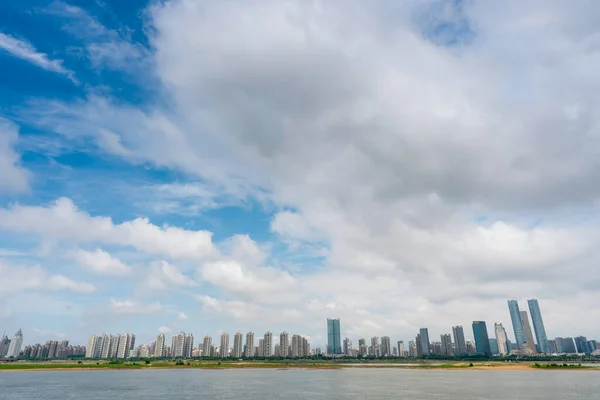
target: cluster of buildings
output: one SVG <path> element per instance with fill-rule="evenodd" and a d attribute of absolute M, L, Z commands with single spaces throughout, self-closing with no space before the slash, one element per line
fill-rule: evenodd
<path fill-rule="evenodd" d="M 548 339 L 538 301 L 533 299 L 527 301 L 529 313 L 525 310 L 521 311 L 517 300 L 509 300 L 508 305 L 515 341 L 511 343 L 502 322 L 495 322 L 492 338 L 488 333 L 486 321 L 472 321 L 473 340 L 466 340 L 463 325 L 452 326 L 452 333 L 443 333 L 438 341 L 430 341 L 428 328 L 421 328 L 413 341 L 409 341 L 407 347 L 401 339 L 395 346 L 389 336 L 373 337 L 368 341 L 361 337 L 355 347 L 347 336 L 342 342 L 340 319 L 327 318 L 327 340 L 326 355 L 332 357 L 425 357 L 433 355 L 450 357 L 471 354 L 490 356 L 496 355 L 577 354 L 600 355 L 600 341 L 588 340 L 585 336 Z M 0 358 L 20 357 L 45 359 L 84 356 L 88 358 L 189 358 L 200 357 L 223 358 L 296 358 L 322 354 L 320 348 L 311 349 L 308 339 L 300 335 L 290 335 L 285 331 L 280 333 L 279 340 L 275 343 L 272 332 L 267 332 L 256 341 L 253 332 L 235 334 L 231 343 L 229 333 L 221 333 L 220 342 L 213 344 L 212 336 L 205 336 L 201 342 L 194 348 L 194 335 L 182 332 L 173 335 L 169 344 L 163 332 L 149 345 L 135 346 L 135 335 L 130 333 L 111 335 L 91 335 L 86 346 L 71 346 L 68 341 L 48 341 L 44 344 L 27 345 L 22 351 L 23 333 L 19 329 L 11 340 L 5 334 L 0 341 Z"/>
<path fill-rule="evenodd" d="M 202 357 L 221 358 L 282 357 L 304 357 L 313 354 L 306 338 L 299 335 L 290 335 L 286 332 L 282 332 L 279 336 L 279 342 L 274 344 L 272 332 L 267 332 L 256 342 L 254 332 L 246 333 L 244 342 L 244 335 L 237 331 L 231 344 L 229 333 L 221 333 L 220 343 L 213 344 L 212 336 L 205 336 L 199 345 L 194 348 L 194 336 L 190 333 L 180 332 L 172 336 L 170 345 L 167 344 L 167 339 L 164 333 L 159 334 L 155 342 L 148 345 L 134 346 L 135 336 L 130 334 L 112 336 L 107 335 L 93 336 L 89 338 L 86 354 L 87 358 L 161 358 L 165 357 L 176 358 L 185 358 Z M 105 343 L 108 343 L 108 351 Z M 126 344 L 121 346 L 121 342 Z"/>
<path fill-rule="evenodd" d="M 509 340 L 504 326 L 499 322 L 494 323 L 494 337 L 490 338 L 488 332 L 486 321 L 473 321 L 472 326 L 474 340 L 465 340 L 465 333 L 462 325 L 452 326 L 452 334 L 448 333 L 440 335 L 440 341 L 430 341 L 428 328 L 421 328 L 414 341 L 409 341 L 407 349 L 403 341 L 397 341 L 397 347 L 392 347 L 390 338 L 386 336 L 380 338 L 372 337 L 369 345 L 364 338 L 359 339 L 357 348 L 353 348 L 351 339 L 345 338 L 340 348 L 340 331 L 339 320 L 328 319 L 328 340 L 327 353 L 333 355 L 344 355 L 350 357 L 364 356 L 381 357 L 393 356 L 402 357 L 420 357 L 433 355 L 442 356 L 457 356 L 469 354 L 479 354 L 487 356 L 499 355 L 504 356 L 514 354 L 523 356 L 541 354 L 549 355 L 554 354 L 587 354 L 600 355 L 600 342 L 593 340 L 587 340 L 585 336 L 563 338 L 558 337 L 553 340 L 548 340 L 538 301 L 534 299 L 528 301 L 528 306 L 533 326 L 532 330 L 528 313 L 520 310 L 518 302 L 514 300 L 507 301 L 515 337 L 514 344 Z"/>

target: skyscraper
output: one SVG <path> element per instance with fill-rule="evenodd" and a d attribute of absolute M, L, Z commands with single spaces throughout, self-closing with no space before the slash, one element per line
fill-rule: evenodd
<path fill-rule="evenodd" d="M 524 334 L 518 302 L 517 300 L 509 300 L 508 305 L 516 341 L 517 348 L 526 343 Z"/>
<path fill-rule="evenodd" d="M 343 342 L 343 354 L 347 356 L 351 356 L 352 354 L 352 343 L 350 339 L 346 337 Z"/>
<path fill-rule="evenodd" d="M 7 357 L 15 357 L 13 358 L 19 357 L 21 351 L 23 340 L 23 336 L 22 331 L 20 328 L 15 334 L 9 345 L 8 354 L 7 352 Z"/>
<path fill-rule="evenodd" d="M 5 335 L 4 335 L 0 341 L 0 358 L 5 357 L 8 353 L 8 352 L 10 345 L 11 340 Z"/>
<path fill-rule="evenodd" d="M 476 351 L 480 353 L 484 354 L 491 357 L 492 353 L 490 347 L 489 339 L 488 335 L 487 328 L 485 321 L 473 321 L 472 325 L 474 334 Z"/>
<path fill-rule="evenodd" d="M 86 353 L 85 357 L 88 358 L 93 358 L 94 356 L 97 339 L 98 338 L 94 335 L 93 335 L 89 337 L 88 342 L 86 348 Z"/>
<path fill-rule="evenodd" d="M 431 353 L 430 343 L 429 339 L 428 330 L 427 328 L 421 328 L 419 333 L 420 347 L 421 355 L 427 355 Z"/>
<path fill-rule="evenodd" d="M 265 342 L 264 338 L 260 338 L 262 339 L 259 339 L 257 352 L 257 357 L 264 357 L 265 355 L 265 349 L 264 342 Z"/>
<path fill-rule="evenodd" d="M 507 344 L 508 339 L 507 338 L 506 332 L 502 324 L 503 323 L 496 322 L 494 325 L 495 334 L 498 348 L 498 351 L 500 355 L 505 355 L 509 353 L 509 350 Z"/>
<path fill-rule="evenodd" d="M 535 332 L 536 339 L 542 353 L 548 354 L 552 353 L 549 345 L 538 301 L 537 299 L 528 300 L 528 304 Z"/>
<path fill-rule="evenodd" d="M 264 334 L 264 348 L 262 356 L 266 357 L 270 357 L 272 356 L 273 346 L 272 337 L 272 333 L 269 331 Z"/>
<path fill-rule="evenodd" d="M 332 319 L 328 318 L 327 321 L 327 338 L 328 336 L 327 353 L 330 354 L 342 354 L 341 335 L 340 323 L 340 319 Z"/>
<path fill-rule="evenodd" d="M 243 337 L 241 332 L 237 332 L 234 337 L 234 344 L 232 352 L 232 357 L 238 359 L 242 357 L 243 341 Z"/>
<path fill-rule="evenodd" d="M 442 348 L 441 351 L 442 355 L 451 355 L 453 351 L 452 348 L 451 334 L 442 334 L 441 337 L 441 344 Z"/>
<path fill-rule="evenodd" d="M 246 351 L 244 356 L 247 358 L 250 357 L 254 357 L 255 348 L 254 343 L 254 333 L 252 332 L 247 332 L 246 337 Z"/>
<path fill-rule="evenodd" d="M 528 315 L 526 311 L 520 311 L 521 321 L 524 335 L 525 339 L 525 343 L 530 350 L 534 353 L 537 353 L 535 344 L 532 333 L 531 326 L 529 323 Z"/>
<path fill-rule="evenodd" d="M 165 356 L 165 335 L 162 333 L 160 333 L 157 338 L 154 354 L 154 357 L 159 358 L 161 358 Z"/>
<path fill-rule="evenodd" d="M 289 356 L 288 351 L 289 353 L 289 337 L 288 333 L 284 331 L 280 333 L 280 352 L 279 356 L 284 358 Z"/>
<path fill-rule="evenodd" d="M 587 338 L 584 336 L 574 337 L 575 346 L 576 346 L 577 353 L 583 354 L 587 354 L 592 352 L 594 350 L 589 348 Z"/>
<path fill-rule="evenodd" d="M 403 341 L 398 341 L 398 353 L 399 357 L 405 357 L 405 346 Z"/>
<path fill-rule="evenodd" d="M 118 349 L 117 358 L 128 358 L 130 350 L 134 349 L 135 339 L 135 335 L 128 333 L 120 335 Z"/>
<path fill-rule="evenodd" d="M 205 357 L 211 357 L 213 356 L 212 351 L 212 337 L 208 335 L 204 337 L 203 342 L 203 349 L 202 356 Z"/>
<path fill-rule="evenodd" d="M 366 341 L 364 338 L 360 338 L 358 342 L 359 348 L 359 355 L 363 356 L 363 357 L 367 355 L 368 354 L 368 350 L 366 345 Z"/>
<path fill-rule="evenodd" d="M 183 347 L 183 356 L 184 358 L 188 358 L 192 357 L 193 350 L 194 346 L 194 337 L 192 333 L 185 335 Z"/>
<path fill-rule="evenodd" d="M 180 333 L 173 335 L 172 339 L 171 352 L 171 356 L 176 358 L 180 358 L 184 357 L 184 350 L 185 338 L 186 336 L 184 332 L 180 332 Z"/>
<path fill-rule="evenodd" d="M 387 336 L 382 336 L 381 339 L 380 351 L 380 355 L 388 357 L 392 355 L 391 346 L 391 341 L 389 337 Z"/>
<path fill-rule="evenodd" d="M 453 335 L 454 336 L 455 348 L 456 354 L 463 354 L 467 353 L 467 348 L 464 333 L 463 327 L 461 325 L 457 325 L 452 327 Z"/>
<path fill-rule="evenodd" d="M 220 349 L 220 354 L 219 354 L 221 358 L 225 358 L 229 357 L 229 334 L 224 332 L 221 334 Z"/>

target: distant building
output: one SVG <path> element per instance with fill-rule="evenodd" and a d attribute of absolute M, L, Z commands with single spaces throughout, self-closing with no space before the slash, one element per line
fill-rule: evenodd
<path fill-rule="evenodd" d="M 557 352 L 560 353 L 573 354 L 577 353 L 577 350 L 573 338 L 569 337 L 565 338 L 557 337 L 555 340 L 557 347 Z"/>
<path fill-rule="evenodd" d="M 516 300 L 509 300 L 508 305 L 514 332 L 517 346 L 518 348 L 522 345 L 526 343 L 525 338 L 518 301 Z"/>
<path fill-rule="evenodd" d="M 265 345 L 264 347 L 265 342 L 264 338 L 260 338 L 262 339 L 259 339 L 258 346 L 256 353 L 257 357 L 265 357 Z"/>
<path fill-rule="evenodd" d="M 534 340 L 533 335 L 529 321 L 528 315 L 526 311 L 520 311 L 521 321 L 524 335 L 525 339 L 525 343 L 530 350 L 534 353 L 536 353 L 536 348 Z"/>
<path fill-rule="evenodd" d="M 254 355 L 255 348 L 254 343 L 254 333 L 252 332 L 247 332 L 246 337 L 246 348 L 245 357 L 253 357 Z"/>
<path fill-rule="evenodd" d="M 352 356 L 352 341 L 348 338 L 346 337 L 343 341 L 343 354 L 345 354 L 347 356 Z"/>
<path fill-rule="evenodd" d="M 406 351 L 405 349 L 404 342 L 402 341 L 398 341 L 398 353 L 399 357 L 404 357 L 406 356 L 405 351 Z"/>
<path fill-rule="evenodd" d="M 288 357 L 290 356 L 289 351 L 289 346 L 290 346 L 288 333 L 284 331 L 280 333 L 280 357 Z"/>
<path fill-rule="evenodd" d="M 202 352 L 202 356 L 205 357 L 210 357 L 214 356 L 212 349 L 212 337 L 208 335 L 204 337 L 203 341 Z"/>
<path fill-rule="evenodd" d="M 430 344 L 429 340 L 428 329 L 426 328 L 421 328 L 419 333 L 421 354 L 419 355 L 429 355 L 431 352 Z"/>
<path fill-rule="evenodd" d="M 558 353 L 558 350 L 556 340 L 548 340 L 548 344 L 550 352 L 551 353 Z"/>
<path fill-rule="evenodd" d="M 583 354 L 587 354 L 591 353 L 591 352 L 596 349 L 591 349 L 588 347 L 587 338 L 584 336 L 580 336 L 575 338 L 574 339 L 577 352 L 578 353 Z"/>
<path fill-rule="evenodd" d="M 467 353 L 475 353 L 477 352 L 475 343 L 473 341 L 469 340 L 468 339 L 466 343 Z"/>
<path fill-rule="evenodd" d="M 441 338 L 441 354 L 447 356 L 452 355 L 453 351 L 451 336 L 450 334 L 442 334 L 440 338 Z"/>
<path fill-rule="evenodd" d="M 272 357 L 273 346 L 272 339 L 272 333 L 267 331 L 264 335 L 264 346 L 262 355 L 265 357 Z"/>
<path fill-rule="evenodd" d="M 392 355 L 391 348 L 391 342 L 390 337 L 386 336 L 382 336 L 381 339 L 380 351 L 380 355 L 384 357 L 387 357 Z"/>
<path fill-rule="evenodd" d="M 342 354 L 341 335 L 340 323 L 340 319 L 335 319 L 327 318 L 327 336 L 328 340 L 327 345 L 327 354 Z"/>
<path fill-rule="evenodd" d="M 485 321 L 473 321 L 473 324 L 472 324 L 475 342 L 477 352 L 484 354 L 491 357 L 492 353 L 490 347 L 489 338 Z"/>
<path fill-rule="evenodd" d="M 8 353 L 11 341 L 5 334 L 0 341 L 0 358 L 6 357 L 6 356 Z"/>
<path fill-rule="evenodd" d="M 418 357 L 418 353 L 416 343 L 415 341 L 409 341 L 409 356 L 412 357 Z"/>
<path fill-rule="evenodd" d="M 463 354 L 468 352 L 465 339 L 463 327 L 461 325 L 457 325 L 452 327 L 455 345 L 455 350 L 456 354 Z"/>
<path fill-rule="evenodd" d="M 232 357 L 238 359 L 242 357 L 243 345 L 243 336 L 241 332 L 237 332 L 234 337 L 234 344 L 232 352 Z"/>
<path fill-rule="evenodd" d="M 185 332 L 180 332 L 180 333 L 173 335 L 172 339 L 171 350 L 172 354 L 170 355 L 175 358 L 183 358 L 184 356 L 184 347 L 186 336 Z"/>
<path fill-rule="evenodd" d="M 495 338 L 489 338 L 489 342 L 490 350 L 492 355 L 498 355 L 499 353 L 499 351 L 497 341 Z"/>
<path fill-rule="evenodd" d="M 508 341 L 507 337 L 506 332 L 502 324 L 503 323 L 496 322 L 494 325 L 495 334 L 497 347 L 498 349 L 498 354 L 503 355 L 507 355 L 510 351 L 508 347 Z"/>
<path fill-rule="evenodd" d="M 220 357 L 223 358 L 228 358 L 229 356 L 229 334 L 224 332 L 221 334 L 220 351 Z"/>
<path fill-rule="evenodd" d="M 368 355 L 368 349 L 366 345 L 366 341 L 364 338 L 360 338 L 358 342 L 359 344 L 358 354 L 363 357 Z"/>
<path fill-rule="evenodd" d="M 135 342 L 135 334 L 125 333 L 120 336 L 118 349 L 117 358 L 128 358 L 130 351 L 134 348 Z"/>
<path fill-rule="evenodd" d="M 166 355 L 165 342 L 166 341 L 164 333 L 160 333 L 157 338 L 155 347 L 154 352 L 154 357 L 159 358 L 165 357 Z"/>
<path fill-rule="evenodd" d="M 16 358 L 19 357 L 21 350 L 23 342 L 23 334 L 21 329 L 19 329 L 15 334 L 10 342 L 7 354 L 7 357 L 12 357 Z"/>
<path fill-rule="evenodd" d="M 539 345 L 541 353 L 550 354 L 552 352 L 549 346 L 544 324 L 540 309 L 539 304 L 537 299 L 528 300 L 528 304 L 538 345 Z"/>

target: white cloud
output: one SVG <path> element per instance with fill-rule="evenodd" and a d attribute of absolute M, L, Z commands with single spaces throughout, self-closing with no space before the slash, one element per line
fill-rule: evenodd
<path fill-rule="evenodd" d="M 98 248 L 93 251 L 88 251 L 80 249 L 75 250 L 68 253 L 69 257 L 82 266 L 102 275 L 122 276 L 129 275 L 132 271 L 131 267 L 128 266 L 118 259 L 113 257 L 108 253 Z"/>
<path fill-rule="evenodd" d="M 177 267 L 163 260 L 152 263 L 151 270 L 145 281 L 146 288 L 153 290 L 163 290 L 172 287 L 193 287 L 199 285 L 195 281 L 188 276 L 183 274 Z"/>
<path fill-rule="evenodd" d="M 15 125 L 0 117 L 0 191 L 21 192 L 28 190 L 29 186 L 30 172 L 20 166 L 20 155 L 16 152 L 14 147 L 18 140 L 18 129 Z"/>
<path fill-rule="evenodd" d="M 172 332 L 172 329 L 166 326 L 161 326 L 158 328 L 158 332 L 163 334 L 167 334 Z"/>
<path fill-rule="evenodd" d="M 81 282 L 75 281 L 62 275 L 48 273 L 46 270 L 39 266 L 20 266 L 8 264 L 0 260 L 0 274 L 4 283 L 0 286 L 0 295 L 9 294 L 32 290 L 42 290 L 57 291 L 64 290 L 84 294 L 92 293 L 96 291 L 96 287 L 92 284 L 85 282 Z"/>
<path fill-rule="evenodd" d="M 109 311 L 115 314 L 136 315 L 149 315 L 164 311 L 165 307 L 158 302 L 154 303 L 142 303 L 137 301 L 129 300 L 122 300 L 110 299 L 109 304 Z"/>
<path fill-rule="evenodd" d="M 196 260 L 214 257 L 218 253 L 212 242 L 212 234 L 207 231 L 193 231 L 166 225 L 162 227 L 151 224 L 147 218 L 140 218 L 115 225 L 109 217 L 94 217 L 80 210 L 68 198 L 60 198 L 47 207 L 14 205 L 8 208 L 0 209 L 0 228 L 9 231 L 35 234 L 43 238 L 68 241 L 72 243 L 87 243 L 96 242 L 134 247 L 138 250 L 152 254 L 162 254 L 175 258 Z"/>
<path fill-rule="evenodd" d="M 62 60 L 51 60 L 47 54 L 39 52 L 28 42 L 0 32 L 0 48 L 14 56 L 29 62 L 45 70 L 58 73 L 66 76 L 75 83 L 76 83 L 73 72 L 65 68 Z"/>

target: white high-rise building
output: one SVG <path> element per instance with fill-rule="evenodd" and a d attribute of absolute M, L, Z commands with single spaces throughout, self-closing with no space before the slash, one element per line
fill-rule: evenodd
<path fill-rule="evenodd" d="M 498 349 L 500 355 L 505 355 L 509 353 L 508 346 L 507 348 L 507 343 L 508 341 L 506 332 L 504 327 L 503 327 L 502 323 L 496 322 L 494 325 L 495 329 L 495 333 Z"/>
<path fill-rule="evenodd" d="M 405 357 L 405 346 L 403 341 L 398 341 L 398 353 L 399 357 Z"/>
<path fill-rule="evenodd" d="M 176 358 L 180 358 L 184 356 L 184 347 L 186 335 L 184 332 L 180 332 L 180 333 L 173 335 L 171 349 L 171 356 Z"/>
<path fill-rule="evenodd" d="M 271 357 L 272 355 L 273 346 L 272 339 L 272 333 L 267 331 L 264 335 L 264 343 L 263 356 L 266 357 Z"/>
<path fill-rule="evenodd" d="M 93 335 L 89 337 L 86 349 L 86 353 L 85 357 L 88 358 L 92 358 L 94 357 L 97 340 L 97 336 Z"/>
<path fill-rule="evenodd" d="M 157 339 L 154 353 L 154 357 L 159 358 L 165 357 L 166 356 L 165 345 L 165 335 L 162 333 L 158 335 Z"/>
<path fill-rule="evenodd" d="M 117 358 L 128 358 L 130 351 L 134 348 L 135 340 L 135 335 L 128 333 L 120 335 L 118 347 Z"/>
<path fill-rule="evenodd" d="M 243 341 L 243 336 L 241 332 L 237 332 L 234 337 L 234 344 L 232 352 L 232 357 L 234 358 L 238 358 L 238 359 L 242 357 Z"/>
<path fill-rule="evenodd" d="M 213 356 L 212 351 L 212 337 L 208 336 L 205 336 L 203 342 L 203 349 L 202 356 L 205 357 L 209 357 Z"/>
<path fill-rule="evenodd" d="M 224 332 L 221 334 L 220 349 L 220 356 L 221 358 L 225 358 L 229 357 L 229 334 Z"/>
<path fill-rule="evenodd" d="M 186 335 L 184 340 L 183 351 L 183 356 L 184 358 L 188 358 L 192 357 L 193 350 L 194 340 L 193 334 L 189 333 L 191 334 Z"/>
<path fill-rule="evenodd" d="M 389 337 L 385 336 L 383 336 L 382 338 L 381 336 L 380 355 L 383 356 L 390 356 L 392 352 L 391 349 L 391 341 Z"/>
<path fill-rule="evenodd" d="M 246 346 L 245 357 L 254 357 L 255 353 L 254 338 L 254 333 L 252 332 L 247 332 L 246 337 Z"/>
<path fill-rule="evenodd" d="M 288 333 L 284 331 L 285 332 L 281 332 L 280 336 L 279 349 L 279 356 L 284 358 L 289 357 L 289 337 Z"/>

